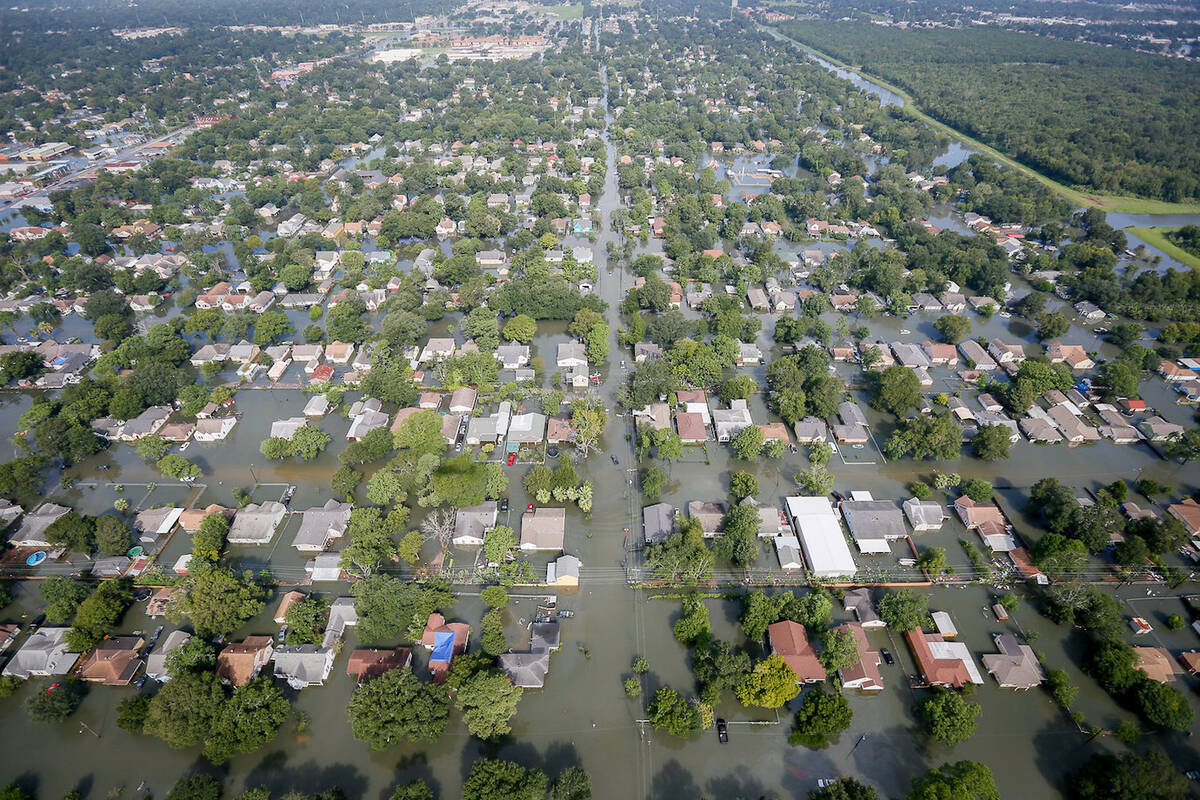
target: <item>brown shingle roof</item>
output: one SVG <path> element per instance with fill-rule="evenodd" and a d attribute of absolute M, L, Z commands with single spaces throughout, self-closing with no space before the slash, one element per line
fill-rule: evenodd
<path fill-rule="evenodd" d="M 774 623 L 768 627 L 768 638 L 772 651 L 780 655 L 797 676 L 797 682 L 811 682 L 826 680 L 826 672 L 808 639 L 804 626 L 789 620 Z"/>

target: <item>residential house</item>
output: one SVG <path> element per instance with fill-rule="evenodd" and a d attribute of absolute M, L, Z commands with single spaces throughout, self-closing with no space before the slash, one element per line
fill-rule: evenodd
<path fill-rule="evenodd" d="M 588 365 L 584 343 L 573 342 L 558 343 L 556 365 L 560 368 L 577 368 L 586 370 Z"/>
<path fill-rule="evenodd" d="M 827 676 L 826 671 L 809 641 L 804 626 L 791 620 L 785 620 L 768 625 L 767 637 L 771 653 L 780 655 L 791 670 L 795 673 L 797 684 L 824 682 Z"/>
<path fill-rule="evenodd" d="M 910 498 L 901 505 L 905 514 L 914 531 L 939 530 L 948 516 L 943 505 L 937 502 L 915 498 Z"/>
<path fill-rule="evenodd" d="M 269 543 L 286 512 L 286 507 L 281 503 L 274 501 L 266 501 L 260 504 L 249 504 L 236 512 L 226 540 L 232 544 L 260 545 Z"/>
<path fill-rule="evenodd" d="M 144 544 L 152 544 L 171 531 L 180 518 L 184 509 L 175 507 L 160 507 L 142 511 L 137 514 L 134 524 L 134 529 L 139 535 L 139 540 Z"/>
<path fill-rule="evenodd" d="M 286 645 L 278 647 L 274 653 L 274 675 L 284 680 L 294 689 L 299 690 L 310 686 L 323 685 L 330 674 L 335 656 L 335 652 L 332 648 L 320 647 L 310 644 L 292 646 Z"/>
<path fill-rule="evenodd" d="M 996 369 L 997 363 L 977 341 L 968 339 L 958 344 L 960 351 L 965 359 L 973 365 L 973 369 L 984 372 Z"/>
<path fill-rule="evenodd" d="M 808 569 L 819 578 L 850 577 L 856 574 L 857 568 L 834 510 L 827 497 L 804 497 L 792 496 L 785 499 L 788 514 L 804 554 Z"/>
<path fill-rule="evenodd" d="M 866 636 L 863 625 L 857 622 L 850 622 L 837 626 L 836 630 L 849 634 L 854 639 L 858 660 L 856 664 L 839 670 L 839 677 L 844 688 L 856 688 L 862 691 L 870 692 L 881 691 L 884 687 L 882 676 L 880 672 L 881 657 L 879 651 L 871 648 Z"/>
<path fill-rule="evenodd" d="M 1055 340 L 1046 346 L 1046 356 L 1051 363 L 1065 363 L 1073 370 L 1087 370 L 1095 367 L 1095 362 L 1088 356 L 1086 350 L 1080 345 L 1065 345 Z"/>
<path fill-rule="evenodd" d="M 1182 672 L 1178 664 L 1167 649 L 1162 647 L 1147 647 L 1139 646 L 1133 648 L 1136 655 L 1135 669 L 1143 671 L 1148 679 L 1164 684 L 1168 684 L 1174 681 Z"/>
<path fill-rule="evenodd" d="M 647 544 L 663 542 L 674 533 L 675 508 L 667 503 L 659 503 L 643 508 L 644 539 Z"/>
<path fill-rule="evenodd" d="M 333 582 L 341 580 L 340 554 L 336 552 L 322 552 L 305 564 L 305 570 L 311 583 L 324 582 Z"/>
<path fill-rule="evenodd" d="M 190 641 L 192 634 L 182 630 L 173 630 L 167 637 L 163 645 L 155 650 L 146 657 L 146 676 L 159 682 L 165 682 L 171 678 L 167 668 L 167 657 Z"/>
<path fill-rule="evenodd" d="M 687 507 L 688 516 L 700 523 L 704 537 L 715 537 L 721 530 L 727 510 L 725 504 L 720 502 L 690 501 Z"/>
<path fill-rule="evenodd" d="M 826 423 L 818 417 L 806 417 L 797 421 L 794 426 L 794 432 L 798 444 L 809 444 L 822 443 L 826 441 Z"/>
<path fill-rule="evenodd" d="M 375 678 L 395 669 L 406 669 L 411 666 L 411 648 L 398 647 L 389 649 L 356 649 L 351 652 L 347 664 L 347 674 L 360 683 L 367 678 Z"/>
<path fill-rule="evenodd" d="M 388 415 L 381 410 L 382 406 L 380 399 L 371 397 L 363 399 L 353 403 L 349 410 L 352 419 L 350 427 L 345 438 L 350 441 L 360 441 L 371 431 L 387 426 L 390 419 Z"/>
<path fill-rule="evenodd" d="M 984 682 L 967 646 L 960 642 L 946 642 L 940 634 L 925 633 L 920 627 L 905 633 L 906 640 L 917 664 L 919 673 L 929 685 L 959 688 L 968 683 L 980 684 Z"/>
<path fill-rule="evenodd" d="M 716 432 L 718 441 L 729 442 L 742 430 L 749 427 L 753 424 L 746 400 L 742 399 L 733 399 L 728 410 L 720 409 L 712 411 L 712 417 Z"/>
<path fill-rule="evenodd" d="M 698 412 L 682 412 L 676 414 L 675 419 L 677 431 L 684 444 L 698 444 L 707 441 L 708 434 L 703 415 Z"/>
<path fill-rule="evenodd" d="M 879 616 L 869 588 L 862 587 L 844 591 L 843 602 L 845 611 L 854 613 L 858 625 L 863 628 L 881 628 L 887 626 Z"/>
<path fill-rule="evenodd" d="M 852 500 L 841 503 L 840 510 L 860 552 L 867 554 L 885 554 L 890 552 L 890 541 L 904 538 L 907 534 L 902 511 L 891 501 L 877 501 L 872 499 L 858 501 Z"/>
<path fill-rule="evenodd" d="M 444 683 L 453 658 L 466 652 L 470 634 L 470 626 L 464 623 L 447 623 L 443 615 L 436 612 L 429 615 L 422 637 L 422 645 L 430 652 L 428 667 L 436 683 Z"/>
<path fill-rule="evenodd" d="M 1021 644 L 1013 634 L 1000 634 L 993 637 L 1000 654 L 983 654 L 982 659 L 984 668 L 995 677 L 1000 687 L 1026 690 L 1038 686 L 1045 680 L 1045 673 L 1031 646 Z"/>
<path fill-rule="evenodd" d="M 1184 431 L 1182 426 L 1167 421 L 1156 415 L 1140 422 L 1138 426 L 1150 441 L 1162 442 L 1182 435 Z"/>
<path fill-rule="evenodd" d="M 299 552 L 320 552 L 326 549 L 332 540 L 337 539 L 344 535 L 349 523 L 352 507 L 351 503 L 344 503 L 330 498 L 322 507 L 310 508 L 302 512 L 302 519 L 300 527 L 293 540 L 293 545 Z"/>
<path fill-rule="evenodd" d="M 66 635 L 70 629 L 63 627 L 42 627 L 31 634 L 5 665 L 0 674 L 5 677 L 15 677 L 23 680 L 32 677 L 45 677 L 66 675 L 73 669 L 81 654 L 70 651 L 66 642 Z"/>
<path fill-rule="evenodd" d="M 172 413 L 172 409 L 168 406 L 153 406 L 146 409 L 133 419 L 127 421 L 121 431 L 119 438 L 123 441 L 135 441 L 146 436 L 153 435 L 159 431 Z"/>
<path fill-rule="evenodd" d="M 113 686 L 124 686 L 129 684 L 143 665 L 139 655 L 145 641 L 139 636 L 110 636 L 102 641 L 80 666 L 79 677 L 84 681 Z"/>
<path fill-rule="evenodd" d="M 237 417 L 230 416 L 217 418 L 198 419 L 193 433 L 194 441 L 201 442 L 222 441 L 227 438 L 237 423 Z"/>
<path fill-rule="evenodd" d="M 461 546 L 482 546 L 484 542 L 484 535 L 497 525 L 498 513 L 498 503 L 493 500 L 488 500 L 479 505 L 457 509 L 456 514 L 452 543 Z"/>
<path fill-rule="evenodd" d="M 69 512 L 71 508 L 49 503 L 44 503 L 23 517 L 20 526 L 17 531 L 10 536 L 10 543 L 15 547 L 42 548 L 50 548 L 50 544 L 45 535 L 46 529 L 58 519 Z"/>
<path fill-rule="evenodd" d="M 522 515 L 520 543 L 520 548 L 524 551 L 562 551 L 565 534 L 565 508 L 538 507 L 534 512 Z"/>
<path fill-rule="evenodd" d="M 548 563 L 546 581 L 547 585 L 568 588 L 579 586 L 581 562 L 576 556 L 564 555 Z"/>
<path fill-rule="evenodd" d="M 477 393 L 475 389 L 468 387 L 464 387 L 454 391 L 451 397 L 449 408 L 450 414 L 468 414 L 472 412 L 475 406 Z"/>
<path fill-rule="evenodd" d="M 1191 498 L 1187 498 L 1182 501 L 1168 506 L 1167 513 L 1179 520 L 1193 537 L 1200 535 L 1200 503 Z"/>

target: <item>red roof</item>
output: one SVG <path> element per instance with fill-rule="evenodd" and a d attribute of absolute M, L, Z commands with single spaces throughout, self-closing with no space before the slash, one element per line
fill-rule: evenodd
<path fill-rule="evenodd" d="M 334 369 L 331 365 L 323 364 L 314 369 L 309 379 L 310 383 L 323 383 L 328 381 L 333 377 Z"/>
<path fill-rule="evenodd" d="M 797 676 L 797 682 L 812 682 L 823 681 L 827 678 L 825 670 L 808 640 L 804 626 L 789 620 L 773 623 L 768 628 L 768 639 L 773 652 L 780 655 Z"/>
<path fill-rule="evenodd" d="M 929 645 L 930 641 L 944 641 L 940 634 L 927 634 L 919 628 L 906 632 L 905 637 L 917 662 L 919 671 L 925 678 L 927 682 L 933 685 L 960 687 L 972 681 L 965 664 L 960 659 L 942 659 L 934 656 Z"/>

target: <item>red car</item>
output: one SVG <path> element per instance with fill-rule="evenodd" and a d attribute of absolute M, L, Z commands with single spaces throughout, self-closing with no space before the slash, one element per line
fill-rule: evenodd
<path fill-rule="evenodd" d="M 509 453 L 506 464 L 511 467 L 515 462 L 517 455 L 516 453 Z"/>
<path fill-rule="evenodd" d="M 526 509 L 526 513 L 532 513 L 534 510 L 534 505 L 535 504 L 532 503 L 528 504 Z"/>

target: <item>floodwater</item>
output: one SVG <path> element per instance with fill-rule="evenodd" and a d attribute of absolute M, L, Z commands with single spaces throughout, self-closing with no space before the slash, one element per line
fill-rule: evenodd
<path fill-rule="evenodd" d="M 652 668 L 643 683 L 647 697 L 662 685 L 692 690 L 687 653 L 670 635 L 679 602 L 627 587 L 624 567 L 639 560 L 628 548 L 640 530 L 642 500 L 632 488 L 634 461 L 629 417 L 613 418 L 601 448 L 580 471 L 595 484 L 595 508 L 589 517 L 569 508 L 566 550 L 584 561 L 581 588 L 559 596 L 559 606 L 578 612 L 562 623 L 563 647 L 553 658 L 545 690 L 526 692 L 509 737 L 494 745 L 479 744 L 457 723 L 434 745 L 401 745 L 376 754 L 351 738 L 345 708 L 354 686 L 345 675 L 346 652 L 357 645 L 351 630 L 326 686 L 295 693 L 295 707 L 312 721 L 303 735 L 290 723 L 264 751 L 234 759 L 225 770 L 231 791 L 264 784 L 277 791 L 339 787 L 351 798 L 385 798 L 397 782 L 426 777 L 444 798 L 457 797 L 468 767 L 482 754 L 512 759 L 554 772 L 575 762 L 589 770 L 596 798 L 653 798 L 803 796 L 822 778 L 853 774 L 879 787 L 885 796 L 903 795 L 913 777 L 945 760 L 974 759 L 991 765 L 1003 797 L 1052 797 L 1062 778 L 1098 749 L 1116 748 L 1110 736 L 1091 741 L 1039 690 L 1013 696 L 988 681 L 974 697 L 985 708 L 977 735 L 958 748 L 928 747 L 913 729 L 912 705 L 922 696 L 908 688 L 904 675 L 915 670 L 902 640 L 872 631 L 873 644 L 891 649 L 899 664 L 882 667 L 887 689 L 877 697 L 850 696 L 856 721 L 828 750 L 816 752 L 786 744 L 790 714 L 747 710 L 726 698 L 715 712 L 730 722 L 730 742 L 722 746 L 711 729 L 692 741 L 680 741 L 638 722 L 645 714 L 621 689 L 634 656 L 647 656 Z M 183 487 L 164 481 L 127 446 L 116 446 L 70 473 L 81 480 L 72 490 L 51 489 L 50 496 L 98 514 L 122 493 L 142 507 L 168 502 L 233 503 L 233 488 L 253 488 L 255 500 L 274 499 L 286 483 L 299 486 L 292 508 L 323 504 L 348 420 L 336 413 L 320 422 L 336 443 L 314 463 L 268 463 L 257 450 L 272 420 L 298 414 L 306 398 L 300 391 L 240 392 L 240 422 L 224 445 L 192 444 L 185 455 L 203 464 L 205 486 Z M 181 773 L 208 768 L 195 750 L 173 751 L 157 740 L 132 736 L 115 727 L 115 706 L 133 690 L 95 687 L 77 714 L 58 727 L 30 724 L 21 705 L 33 686 L 0 703 L 0 781 L 18 779 L 48 798 L 80 786 L 95 798 L 123 785 L 130 796 L 163 795 Z M 1198 489 L 1200 474 L 1160 460 L 1145 446 L 1040 447 L 1016 444 L 1011 461 L 994 467 L 967 458 L 941 468 L 997 481 L 1001 501 L 1022 534 L 1040 535 L 1021 513 L 1021 489 L 1049 474 L 1085 492 L 1119 477 L 1150 476 L 1184 493 Z M 1081 691 L 1076 706 L 1091 724 L 1110 729 L 1129 716 L 1078 669 L 1080 642 L 1023 604 L 1006 623 L 987 612 L 995 592 L 981 586 L 933 591 L 931 608 L 950 611 L 975 657 L 994 651 L 991 635 L 1006 631 L 1031 632 L 1048 668 L 1066 668 Z M 761 501 L 778 503 L 795 489 L 792 476 L 807 464 L 801 452 L 778 461 L 736 462 L 725 447 L 713 443 L 671 466 L 665 502 L 726 499 L 729 470 L 746 469 L 759 476 Z M 618 238 L 606 224 L 617 203 L 615 147 L 608 143 L 606 185 L 599 204 L 605 220 L 592 246 L 599 262 L 597 290 L 609 304 L 613 351 L 596 392 L 609 401 L 623 379 L 616 307 L 634 277 L 625 269 L 606 270 L 605 244 Z M 903 498 L 906 483 L 934 472 L 925 465 L 844 463 L 836 457 L 830 465 L 838 490 L 866 489 L 879 498 Z M 289 544 L 297 522 L 289 519 L 268 546 L 235 548 L 234 555 L 247 566 L 270 565 L 281 577 L 298 576 L 304 560 Z M 932 315 L 864 320 L 881 339 L 921 342 L 934 336 Z M 1130 609 L 1155 621 L 1182 608 L 1167 592 L 1148 598 L 1144 585 L 1122 589 Z M 945 546 L 950 563 L 963 572 L 969 563 L 958 540 L 969 535 L 952 520 L 941 531 L 919 534 L 918 547 Z M 974 335 L 1032 342 L 1032 332 L 1019 320 L 974 318 Z M 1166 418 L 1183 423 L 1190 415 L 1156 378 L 1145 385 L 1145 396 Z M 716 636 L 738 641 L 736 600 L 708 600 Z M 510 607 L 507 630 L 514 649 L 536 600 L 527 591 Z M 10 433 L 29 396 L 0 394 L 3 433 Z M 862 560 L 865 572 L 901 574 L 899 544 L 891 555 Z M 8 617 L 31 616 L 37 605 L 34 584 L 23 584 Z M 511 468 L 510 521 L 514 526 L 525 502 L 520 468 Z M 1183 738 L 1176 735 L 1152 738 L 1181 763 L 1196 756 Z M 484 610 L 477 598 L 464 596 L 451 616 L 477 625 Z M 1076 325 L 1063 340 L 1109 353 L 1090 328 Z M 549 358 L 563 328 L 541 325 L 536 349 Z M 272 603 L 240 635 L 275 632 Z M 1165 645 L 1179 649 L 1195 644 L 1191 630 L 1169 633 L 1157 625 Z M 123 631 L 151 629 L 140 604 L 125 615 Z M 162 552 L 165 564 L 189 549 L 181 533 Z M 769 340 L 774 318 L 766 317 L 759 343 L 766 353 L 782 354 Z M 867 410 L 876 439 L 886 438 L 888 422 Z M 751 401 L 755 420 L 771 419 L 760 394 Z M 754 567 L 766 571 L 776 564 L 766 547 Z M 934 379 L 955 390 L 949 369 L 934 369 Z M 344 594 L 348 587 L 328 584 L 317 590 Z M 761 382 L 765 366 L 747 371 Z"/>

